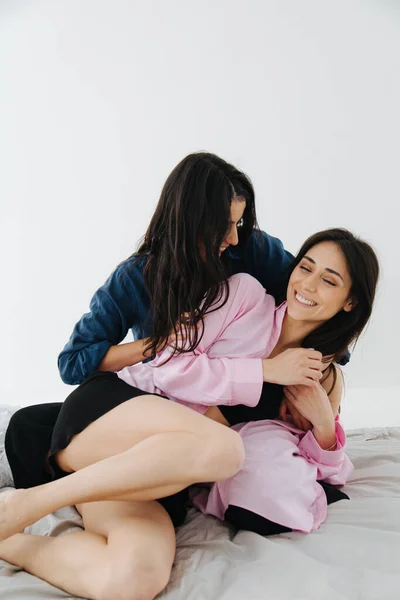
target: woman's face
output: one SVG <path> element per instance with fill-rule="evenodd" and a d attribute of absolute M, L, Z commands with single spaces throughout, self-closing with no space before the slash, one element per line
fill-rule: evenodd
<path fill-rule="evenodd" d="M 290 278 L 287 291 L 288 315 L 295 320 L 313 322 L 317 326 L 328 320 L 342 310 L 349 312 L 352 308 L 352 300 L 350 296 L 351 281 L 345 258 L 339 247 L 333 242 L 326 241 L 313 246 L 306 254 L 294 270 Z"/>
<path fill-rule="evenodd" d="M 227 234 L 222 243 L 219 250 L 219 256 L 231 245 L 236 246 L 239 240 L 238 235 L 238 229 L 241 225 L 246 203 L 244 199 L 240 197 L 234 197 L 231 202 L 230 215 L 230 220 L 228 226 Z"/>
<path fill-rule="evenodd" d="M 232 200 L 230 210 L 230 217 L 226 234 L 219 249 L 219 256 L 230 246 L 236 246 L 239 240 L 238 235 L 238 228 L 240 228 L 243 222 L 243 216 L 246 205 L 244 198 L 240 197 L 234 197 Z M 200 240 L 198 244 L 201 258 L 204 260 L 206 255 L 204 245 Z"/>

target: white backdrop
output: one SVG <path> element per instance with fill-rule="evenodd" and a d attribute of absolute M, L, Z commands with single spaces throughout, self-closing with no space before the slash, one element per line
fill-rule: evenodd
<path fill-rule="evenodd" d="M 104 0 L 3 0 L 0 5 L 0 118 L 1 286 L 0 403 L 21 404 L 62 400 L 70 389 L 60 381 L 55 362 L 75 323 L 88 306 L 91 295 L 120 261 L 132 252 L 144 232 L 168 172 L 189 152 L 201 149 L 217 153 L 246 171 L 255 185 L 260 226 L 295 252 L 306 236 L 327 226 L 345 226 L 369 240 L 378 251 L 382 265 L 382 277 L 374 318 L 346 370 L 348 400 L 344 410 L 348 425 L 400 424 L 398 375 L 399 237 L 398 229 L 400 108 L 400 4 L 389 0 L 302 0 L 201 0 L 108 1 Z"/>

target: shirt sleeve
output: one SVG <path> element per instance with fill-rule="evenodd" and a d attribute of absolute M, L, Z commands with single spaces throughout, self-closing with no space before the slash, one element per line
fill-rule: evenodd
<path fill-rule="evenodd" d="M 268 314 L 272 317 L 274 310 L 273 300 L 256 280 L 247 274 L 239 274 L 232 277 L 229 282 L 229 294 L 227 302 L 217 310 L 206 315 L 204 337 L 193 353 L 186 353 L 175 356 L 164 366 L 154 367 L 154 382 L 157 387 L 166 391 L 168 396 L 186 402 L 203 404 L 209 406 L 242 404 L 253 407 L 257 405 L 261 395 L 263 382 L 262 357 L 271 333 L 266 319 Z"/>
<path fill-rule="evenodd" d="M 169 347 L 162 351 L 152 362 L 145 365 L 134 365 L 119 372 L 119 376 L 127 382 L 140 388 L 143 380 L 144 370 L 149 375 L 155 387 L 168 397 L 181 402 L 199 404 L 207 406 L 244 404 L 248 406 L 255 406 L 260 399 L 263 382 L 262 360 L 271 334 L 271 326 L 275 310 L 273 299 L 265 293 L 264 289 L 254 278 L 242 273 L 231 278 L 229 282 L 229 295 L 227 301 L 218 308 L 207 313 L 204 320 L 204 335 L 194 351 L 174 355 L 173 350 Z"/>
<path fill-rule="evenodd" d="M 312 431 L 308 431 L 300 441 L 298 447 L 300 455 L 304 456 L 309 462 L 317 466 L 318 472 L 317 479 L 324 481 L 333 485 L 344 485 L 353 470 L 353 465 L 345 453 L 344 448 L 346 441 L 345 433 L 337 418 L 335 425 L 336 435 L 336 449 L 332 451 L 328 451 L 321 448 L 313 434 Z"/>
<path fill-rule="evenodd" d="M 204 352 L 193 354 L 182 354 L 175 357 L 167 364 L 169 368 L 154 367 L 154 382 L 156 387 L 164 391 L 168 397 L 187 403 L 192 403 L 210 406 L 244 404 L 248 406 L 256 406 L 260 398 L 263 380 L 262 367 L 262 360 L 257 358 L 211 358 Z"/>
<path fill-rule="evenodd" d="M 135 278 L 142 277 L 131 263 L 122 263 L 110 276 L 102 287 L 97 290 L 90 303 L 90 311 L 82 316 L 75 326 L 71 336 L 58 358 L 58 366 L 62 380 L 68 384 L 75 385 L 80 383 L 96 370 L 110 346 L 119 344 L 125 337 L 130 328 L 136 324 L 138 320 L 137 296 L 135 286 Z"/>

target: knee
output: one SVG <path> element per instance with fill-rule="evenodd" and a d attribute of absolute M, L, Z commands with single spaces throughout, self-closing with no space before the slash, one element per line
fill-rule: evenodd
<path fill-rule="evenodd" d="M 8 432 L 15 430 L 13 429 L 18 429 L 18 430 L 22 427 L 30 426 L 32 421 L 32 414 L 31 407 L 29 406 L 18 410 L 12 414 L 8 424 Z"/>
<path fill-rule="evenodd" d="M 235 431 L 225 426 L 221 426 L 218 432 L 214 430 L 204 443 L 204 450 L 201 454 L 202 466 L 205 471 L 202 476 L 204 481 L 216 481 L 229 478 L 239 472 L 243 465 L 245 456 L 245 452 L 243 442 L 241 436 Z"/>
<path fill-rule="evenodd" d="M 245 457 L 245 451 L 242 436 L 238 433 L 232 429 L 228 429 L 229 436 L 227 439 L 227 448 L 230 455 L 230 464 L 228 467 L 229 471 L 230 471 L 227 477 L 232 477 L 238 473 L 243 466 L 244 461 Z"/>
<path fill-rule="evenodd" d="M 167 586 L 170 576 L 170 570 L 162 567 L 156 564 L 145 564 L 141 561 L 137 562 L 132 560 L 114 566 L 106 577 L 97 600 L 152 600 Z"/>
<path fill-rule="evenodd" d="M 231 477 L 240 471 L 243 466 L 245 458 L 245 450 L 242 438 L 239 433 L 231 429 L 226 428 L 228 434 L 226 442 L 226 452 L 228 452 L 230 458 L 229 461 L 230 465 L 227 465 L 227 473 L 226 478 Z"/>
<path fill-rule="evenodd" d="M 12 438 L 15 434 L 19 439 L 24 436 L 28 436 L 37 435 L 37 427 L 52 429 L 57 419 L 62 403 L 49 403 L 51 404 L 36 405 L 24 407 L 15 412 L 11 417 L 8 425 L 6 435 Z"/>

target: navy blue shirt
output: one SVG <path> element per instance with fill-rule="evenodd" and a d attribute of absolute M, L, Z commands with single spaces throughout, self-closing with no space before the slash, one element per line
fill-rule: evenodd
<path fill-rule="evenodd" d="M 141 339 L 151 334 L 150 301 L 143 279 L 143 270 L 146 258 L 131 257 L 119 265 L 106 281 L 104 285 L 97 290 L 90 303 L 90 312 L 83 315 L 76 325 L 68 342 L 58 357 L 58 366 L 62 380 L 68 384 L 79 384 L 96 370 L 110 347 L 119 344 L 131 328 L 134 339 Z M 254 232 L 244 247 L 231 247 L 225 251 L 224 256 L 230 274 L 245 272 L 255 277 L 269 293 L 275 296 L 282 294 L 282 287 L 286 282 L 288 269 L 293 259 L 292 255 L 284 249 L 280 240 L 262 232 Z"/>

